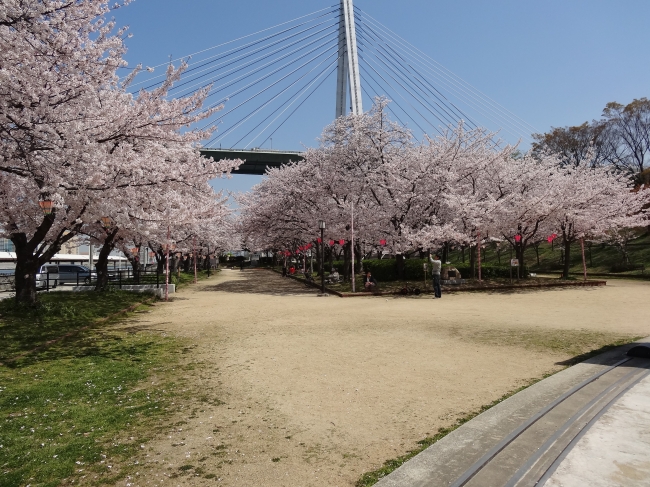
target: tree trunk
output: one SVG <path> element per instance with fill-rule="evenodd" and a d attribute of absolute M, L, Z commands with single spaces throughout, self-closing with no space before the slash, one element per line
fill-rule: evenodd
<path fill-rule="evenodd" d="M 130 258 L 127 253 L 127 258 L 132 268 L 132 272 L 134 280 L 134 284 L 140 284 L 141 272 L 139 258 L 139 248 L 138 251 L 138 255 Z"/>
<path fill-rule="evenodd" d="M 348 282 L 351 277 L 351 242 L 346 242 L 343 249 L 344 265 L 343 274 L 344 282 Z"/>
<path fill-rule="evenodd" d="M 476 246 L 470 246 L 469 257 L 469 262 L 471 269 L 471 274 L 473 279 L 476 278 Z"/>
<path fill-rule="evenodd" d="M 565 238 L 564 242 L 564 253 L 563 276 L 564 279 L 568 279 L 569 275 L 569 270 L 571 263 L 570 253 L 571 245 L 571 241 Z"/>
<path fill-rule="evenodd" d="M 22 256 L 19 248 L 15 246 L 17 257 L 17 261 L 15 271 L 15 286 L 16 294 L 15 298 L 17 302 L 31 305 L 35 304 L 37 299 L 36 284 L 36 273 L 40 265 L 39 259 L 31 256 L 24 255 Z"/>
<path fill-rule="evenodd" d="M 67 233 L 62 230 L 47 247 L 45 251 L 38 255 L 37 249 L 41 246 L 54 222 L 55 216 L 55 210 L 49 215 L 45 216 L 42 223 L 29 241 L 25 233 L 16 233 L 10 234 L 10 239 L 14 245 L 16 256 L 15 283 L 15 299 L 17 303 L 23 303 L 32 306 L 36 303 L 37 298 L 36 287 L 36 273 L 41 266 L 49 261 L 60 250 L 61 245 L 72 239 L 78 233 L 78 226 L 72 229 Z"/>
<path fill-rule="evenodd" d="M 116 229 L 108 232 L 101 250 L 99 254 L 96 266 L 97 276 L 97 283 L 95 289 L 97 291 L 107 291 L 109 278 L 108 271 L 108 257 L 115 247 L 115 238 L 120 229 Z"/>
<path fill-rule="evenodd" d="M 462 257 L 462 262 L 464 265 L 465 261 L 465 246 L 463 246 L 461 247 Z"/>
<path fill-rule="evenodd" d="M 404 254 L 400 253 L 396 255 L 396 268 L 397 276 L 399 280 L 404 280 L 405 278 L 405 263 Z"/>
<path fill-rule="evenodd" d="M 443 246 L 442 253 L 442 262 L 444 263 L 448 261 L 449 261 L 449 243 L 447 242 L 445 242 Z"/>
<path fill-rule="evenodd" d="M 539 249 L 539 243 L 535 244 L 534 245 L 534 249 L 536 253 L 537 266 L 539 267 L 540 266 Z"/>
<path fill-rule="evenodd" d="M 359 274 L 362 270 L 362 260 L 363 256 L 361 247 L 360 243 L 356 242 L 354 250 L 355 254 L 355 274 Z"/>
<path fill-rule="evenodd" d="M 526 247 L 523 241 L 519 242 L 516 246 L 516 258 L 517 258 L 519 262 L 518 271 L 518 276 L 521 277 L 521 269 L 522 271 L 525 264 L 524 258 L 525 250 Z"/>

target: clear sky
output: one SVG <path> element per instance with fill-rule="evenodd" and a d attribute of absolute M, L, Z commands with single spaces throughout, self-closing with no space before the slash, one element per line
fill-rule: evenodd
<path fill-rule="evenodd" d="M 575 125 L 598 117 L 607 102 L 629 103 L 633 98 L 650 97 L 650 37 L 648 33 L 650 0 L 472 0 L 456 1 L 422 0 L 354 0 L 357 6 L 424 51 L 434 59 L 540 131 L 546 131 L 552 126 Z M 225 2 L 210 0 L 137 0 L 115 14 L 118 25 L 129 25 L 133 37 L 126 42 L 129 48 L 127 59 L 131 64 L 157 65 L 168 60 L 170 55 L 176 58 L 260 30 L 337 3 L 333 0 L 318 1 L 312 0 L 240 0 Z M 303 145 L 315 145 L 315 139 L 334 116 L 334 84 L 327 84 L 273 138 L 273 148 L 300 150 Z M 260 180 L 256 176 L 240 176 L 215 186 L 235 190 L 245 190 Z"/>

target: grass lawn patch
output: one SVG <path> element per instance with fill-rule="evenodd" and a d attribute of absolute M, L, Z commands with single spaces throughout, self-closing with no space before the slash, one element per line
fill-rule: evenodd
<path fill-rule="evenodd" d="M 175 391 L 174 372 L 180 353 L 178 340 L 136 329 L 119 329 L 105 321 L 98 325 L 56 343 L 44 350 L 28 354 L 0 367 L 0 485 L 54 486 L 76 484 L 82 479 L 89 485 L 114 484 L 137 468 L 136 454 L 156 431 L 161 418 L 171 413 L 170 405 Z M 99 318 L 108 316 L 143 299 L 142 295 L 118 292 L 101 293 L 53 293 L 41 296 L 40 306 L 34 311 L 22 310 L 8 303 L 2 303 L 2 316 L 3 356 L 11 355 L 78 328 L 91 325 Z"/>
<path fill-rule="evenodd" d="M 136 304 L 153 300 L 145 295 L 115 290 L 102 293 L 90 292 L 53 292 L 40 294 L 37 306 L 33 308 L 15 303 L 14 299 L 6 299 L 0 302 L 0 362 L 4 362 L 22 353 L 33 349 L 81 328 L 92 325 L 98 320 L 110 316 Z"/>

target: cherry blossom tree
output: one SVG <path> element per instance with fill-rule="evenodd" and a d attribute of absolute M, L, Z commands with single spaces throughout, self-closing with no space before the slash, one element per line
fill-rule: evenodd
<path fill-rule="evenodd" d="M 201 157 L 195 146 L 212 132 L 186 129 L 209 116 L 221 107 L 200 111 L 207 89 L 182 99 L 167 100 L 169 89 L 186 68 L 169 66 L 165 81 L 156 90 L 130 95 L 126 89 L 137 72 L 120 83 L 115 71 L 126 64 L 122 61 L 124 29 L 114 33 L 114 23 L 104 21 L 104 15 L 110 10 L 106 1 L 11 0 L 0 5 L 0 195 L 2 202 L 2 236 L 11 239 L 16 248 L 16 297 L 18 301 L 35 302 L 35 271 L 88 224 L 93 224 L 112 212 L 110 203 L 99 208 L 95 201 L 116 202 L 128 196 L 127 188 L 137 189 L 140 193 L 161 191 L 165 184 L 176 183 L 196 188 L 237 165 L 233 162 L 215 162 Z M 45 216 L 41 210 L 42 205 L 49 210 Z"/>

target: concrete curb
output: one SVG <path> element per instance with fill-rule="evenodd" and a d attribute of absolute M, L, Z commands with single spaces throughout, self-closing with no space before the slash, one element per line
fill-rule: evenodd
<path fill-rule="evenodd" d="M 586 379 L 614 364 L 631 348 L 637 344 L 650 342 L 649 337 L 634 343 L 625 345 L 599 355 L 551 376 L 514 395 L 474 418 L 411 459 L 374 485 L 381 487 L 447 487 L 455 481 L 486 452 L 537 412 L 569 390 Z"/>

